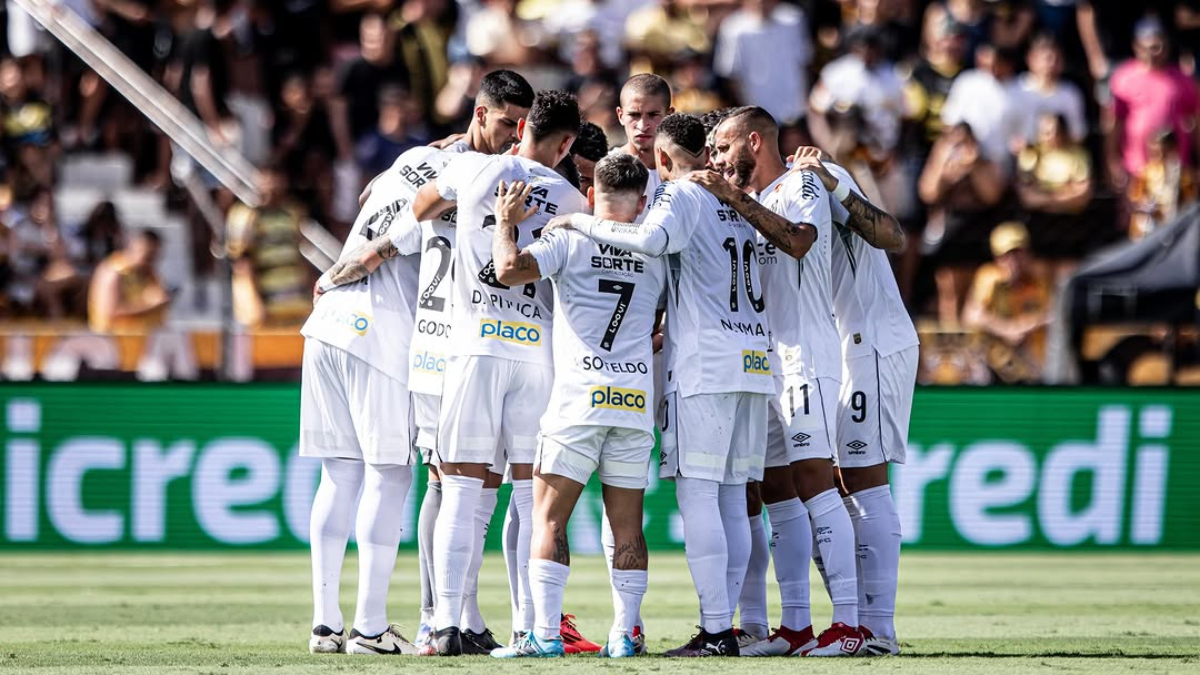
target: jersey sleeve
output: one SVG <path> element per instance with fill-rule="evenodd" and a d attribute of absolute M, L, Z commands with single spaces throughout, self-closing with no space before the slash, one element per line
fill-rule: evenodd
<path fill-rule="evenodd" d="M 545 233 L 526 248 L 526 252 L 533 256 L 537 263 L 540 276 L 544 279 L 555 276 L 566 266 L 570 250 L 570 239 L 568 231 L 560 230 L 552 230 Z"/>
<path fill-rule="evenodd" d="M 819 179 L 813 173 L 801 171 L 789 177 L 783 188 L 789 192 L 789 197 L 786 201 L 786 211 L 783 215 L 789 220 L 795 223 L 807 223 L 817 226 L 831 218 L 830 207 L 830 196 Z"/>
<path fill-rule="evenodd" d="M 480 156 L 472 154 L 463 154 L 454 158 L 447 163 L 436 179 L 435 183 L 440 197 L 448 201 L 457 201 L 459 192 L 466 188 L 477 176 L 480 171 Z"/>
<path fill-rule="evenodd" d="M 389 231 L 387 235 L 400 255 L 411 255 L 421 252 L 422 242 L 422 229 L 413 212 L 411 204 L 404 207 L 399 217 Z"/>
<path fill-rule="evenodd" d="M 652 205 L 642 227 L 661 230 L 666 235 L 665 253 L 677 253 L 687 247 L 694 228 L 687 226 L 698 219 L 698 207 L 694 198 L 680 182 L 662 184 L 656 192 Z M 704 189 L 698 185 L 696 189 Z"/>

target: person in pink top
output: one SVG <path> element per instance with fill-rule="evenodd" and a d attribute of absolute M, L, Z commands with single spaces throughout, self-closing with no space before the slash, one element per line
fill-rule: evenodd
<path fill-rule="evenodd" d="M 1200 110 L 1200 104 L 1195 83 L 1169 61 L 1169 51 L 1164 27 L 1156 18 L 1145 18 L 1135 27 L 1134 58 L 1122 64 L 1114 71 L 1110 83 L 1112 98 L 1105 111 L 1106 146 L 1109 172 L 1114 188 L 1123 193 L 1130 176 L 1138 177 L 1146 164 L 1148 141 L 1156 132 L 1172 129 L 1178 139 L 1181 157 L 1185 165 L 1193 165 L 1200 139 L 1196 126 Z"/>

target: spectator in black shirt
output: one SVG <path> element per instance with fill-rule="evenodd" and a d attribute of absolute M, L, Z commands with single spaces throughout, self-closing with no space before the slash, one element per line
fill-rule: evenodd
<path fill-rule="evenodd" d="M 408 77 L 401 62 L 396 57 L 394 36 L 388 28 L 383 17 L 378 14 L 369 14 L 363 17 L 360 28 L 360 55 L 348 63 L 342 73 L 340 85 L 340 97 L 344 102 L 344 109 L 335 110 L 335 114 L 341 118 L 337 122 L 344 125 L 354 143 L 375 127 L 379 116 L 378 92 L 386 85 L 408 87 Z"/>

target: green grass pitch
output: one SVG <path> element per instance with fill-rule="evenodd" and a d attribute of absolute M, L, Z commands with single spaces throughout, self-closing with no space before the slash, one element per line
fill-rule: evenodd
<path fill-rule="evenodd" d="M 107 554 L 4 554 L 0 563 L 0 671 L 43 675 L 185 673 L 217 674 L 482 672 L 535 674 L 570 667 L 575 675 L 683 670 L 735 675 L 766 672 L 971 674 L 976 673 L 1200 673 L 1200 556 L 1177 554 L 905 554 L 897 622 L 904 652 L 900 658 L 792 661 L 779 659 L 715 659 L 679 661 L 653 657 L 614 661 L 582 656 L 561 660 L 496 662 L 485 657 L 423 660 L 415 657 L 309 656 L 306 647 L 311 609 L 308 558 L 304 553 L 178 554 Z M 650 588 L 643 608 L 653 652 L 676 646 L 691 634 L 698 607 L 682 554 L 652 554 Z M 567 610 L 577 614 L 584 635 L 602 641 L 612 616 L 603 559 L 579 556 L 567 591 Z M 508 591 L 502 558 L 492 554 L 485 563 L 480 589 L 486 618 L 502 641 L 509 628 Z M 390 602 L 391 617 L 411 637 L 415 631 L 419 593 L 415 557 L 407 553 L 399 559 Z M 341 601 L 348 621 L 353 616 L 357 560 L 348 555 Z M 830 608 L 814 573 L 814 623 L 828 623 Z M 772 617 L 778 617 L 777 589 L 771 584 Z"/>

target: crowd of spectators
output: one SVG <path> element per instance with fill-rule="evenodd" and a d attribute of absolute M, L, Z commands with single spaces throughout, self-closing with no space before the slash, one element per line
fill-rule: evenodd
<path fill-rule="evenodd" d="M 300 223 L 310 217 L 340 237 L 354 218 L 359 190 L 403 150 L 463 130 L 480 77 L 495 66 L 519 69 L 537 87 L 565 87 L 577 95 L 587 119 L 604 131 L 610 148 L 625 141 L 616 113 L 620 84 L 630 73 L 655 72 L 672 82 L 677 110 L 700 113 L 732 104 L 760 104 L 782 122 L 785 150 L 816 142 L 856 172 L 868 193 L 900 218 L 910 232 L 910 244 L 894 265 L 911 312 L 949 329 L 984 326 L 1002 296 L 1050 298 L 1050 292 L 997 291 L 1008 283 L 1050 288 L 1087 253 L 1114 240 L 1143 237 L 1195 198 L 1200 144 L 1196 52 L 1200 47 L 1200 0 L 378 0 L 62 0 L 181 100 L 202 121 L 214 143 L 233 146 L 262 169 L 271 201 L 251 210 L 218 191 L 218 203 L 228 214 L 240 320 L 252 325 L 302 318 L 303 291 L 314 271 L 296 254 Z M 103 261 L 129 244 L 108 203 L 81 224 L 59 223 L 54 214 L 55 161 L 80 151 L 121 152 L 133 160 L 137 182 L 167 189 L 172 147 L 136 110 L 8 2 L 0 64 L 0 287 L 0 314 L 63 318 L 86 311 L 87 280 Z M 193 226 L 194 267 L 201 276 L 213 270 L 208 228 Z M 1037 308 L 1020 324 L 1044 326 L 1045 308 Z M 1014 345 L 1019 331 L 1002 329 L 997 339 Z"/>

